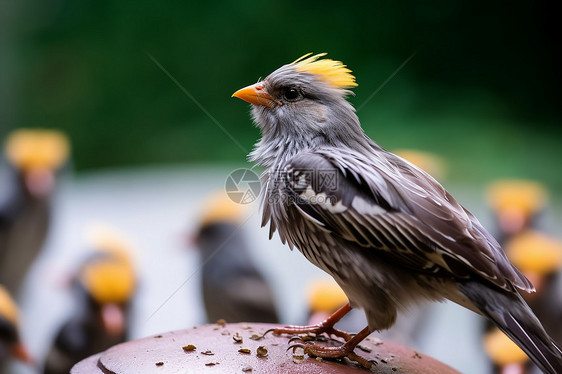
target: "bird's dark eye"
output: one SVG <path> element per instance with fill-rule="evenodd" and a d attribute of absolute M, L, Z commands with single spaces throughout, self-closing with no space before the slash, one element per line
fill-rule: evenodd
<path fill-rule="evenodd" d="M 283 98 L 288 101 L 294 101 L 299 100 L 302 96 L 301 92 L 297 89 L 293 87 L 288 87 L 283 90 Z"/>

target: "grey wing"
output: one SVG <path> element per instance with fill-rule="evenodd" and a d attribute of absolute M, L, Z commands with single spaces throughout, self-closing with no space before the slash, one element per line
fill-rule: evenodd
<path fill-rule="evenodd" d="M 529 291 L 533 290 L 533 286 L 509 261 L 497 242 L 481 225 L 476 218 L 453 199 L 441 185 L 426 173 L 397 156 L 384 151 L 376 152 L 368 157 L 352 151 L 331 148 L 297 155 L 287 163 L 277 186 L 291 197 L 291 202 L 304 218 L 334 235 L 368 249 L 378 250 L 392 262 L 415 271 L 438 274 L 460 280 L 478 276 L 510 292 L 514 286 Z M 279 227 L 280 237 L 285 240 L 283 228 Z"/>

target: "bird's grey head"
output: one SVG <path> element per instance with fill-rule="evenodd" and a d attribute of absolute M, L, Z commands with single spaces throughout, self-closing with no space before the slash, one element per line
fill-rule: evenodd
<path fill-rule="evenodd" d="M 348 89 L 356 86 L 355 79 L 349 70 L 341 62 L 328 59 L 319 59 L 326 54 L 312 56 L 306 55 L 290 64 L 284 65 L 259 82 L 237 91 L 233 96 L 251 103 L 253 120 L 262 132 L 262 137 L 251 157 L 258 160 L 265 157 L 276 157 L 270 153 L 274 148 L 285 155 L 291 154 L 294 149 L 284 149 L 279 144 L 288 144 L 297 149 L 326 145 L 347 144 L 354 139 L 362 139 L 364 135 L 353 107 L 345 98 L 352 93 Z"/>

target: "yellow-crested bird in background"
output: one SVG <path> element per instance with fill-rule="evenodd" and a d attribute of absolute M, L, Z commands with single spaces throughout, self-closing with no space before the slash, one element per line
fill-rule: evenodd
<path fill-rule="evenodd" d="M 137 275 L 135 269 L 130 245 L 125 238 L 114 230 L 106 227 L 98 227 L 92 232 L 90 245 L 93 250 L 79 268 L 73 286 L 73 292 L 76 306 L 70 318 L 62 325 L 55 338 L 45 363 L 44 374 L 68 373 L 74 364 L 85 358 L 126 340 L 128 332 L 129 316 L 129 309 L 137 287 Z"/>
<path fill-rule="evenodd" d="M 194 237 L 194 244 L 198 249 L 201 257 L 202 269 L 202 293 L 208 322 L 213 323 L 222 318 L 228 322 L 256 322 L 275 323 L 279 321 L 273 293 L 263 276 L 253 262 L 243 225 L 246 215 L 245 206 L 232 201 L 223 190 L 213 194 L 206 199 L 202 205 L 202 211 L 197 231 Z"/>
<path fill-rule="evenodd" d="M 30 266 L 43 246 L 50 224 L 52 198 L 62 171 L 68 162 L 70 151 L 69 141 L 64 134 L 56 130 L 34 129 L 19 129 L 9 134 L 5 140 L 3 162 L 0 166 L 0 282 L 13 294 L 17 294 Z"/>

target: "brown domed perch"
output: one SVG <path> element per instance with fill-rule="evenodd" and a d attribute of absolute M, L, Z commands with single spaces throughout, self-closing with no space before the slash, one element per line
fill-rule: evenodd
<path fill-rule="evenodd" d="M 256 323 L 226 323 L 205 325 L 189 329 L 169 332 L 119 344 L 103 352 L 82 361 L 73 367 L 70 374 L 114 374 L 171 373 L 188 372 L 253 373 L 365 373 L 369 371 L 346 359 L 332 361 L 305 356 L 298 349 L 294 354 L 288 350 L 290 337 L 267 334 L 263 337 L 265 331 L 283 326 L 279 325 Z M 373 337 L 368 337 L 355 349 L 355 353 L 376 363 L 373 372 L 384 374 L 417 373 L 432 374 L 459 373 L 450 367 L 432 358 L 407 347 Z M 333 343 L 330 339 L 325 339 L 324 345 Z M 342 344 L 334 340 L 333 345 Z"/>

